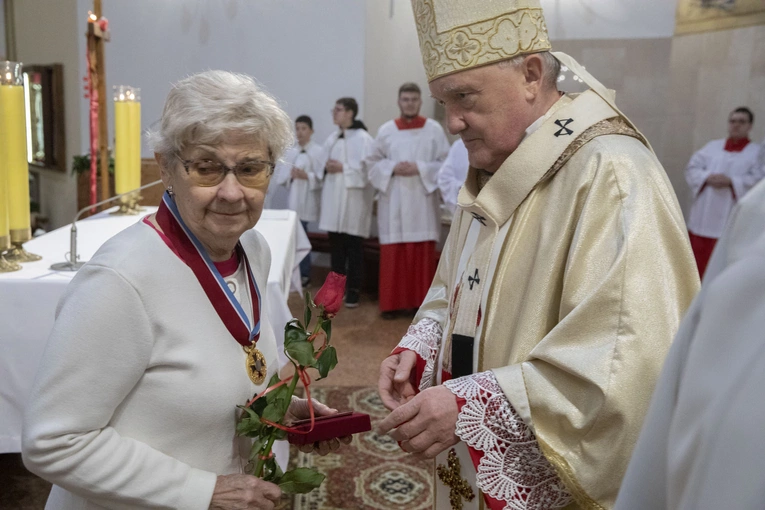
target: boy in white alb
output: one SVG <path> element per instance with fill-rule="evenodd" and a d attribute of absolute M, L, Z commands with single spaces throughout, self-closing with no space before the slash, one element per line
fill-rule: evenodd
<path fill-rule="evenodd" d="M 392 318 L 397 311 L 418 308 L 426 295 L 436 270 L 436 244 L 439 240 L 441 232 L 437 175 L 450 147 L 443 129 L 437 122 L 419 115 L 421 103 L 421 91 L 415 83 L 406 83 L 399 88 L 398 103 L 401 114 L 399 118 L 386 122 L 378 132 L 374 151 L 367 161 L 369 181 L 378 193 L 378 224 L 380 244 L 379 306 L 384 318 Z"/>
<path fill-rule="evenodd" d="M 295 127 L 297 143 L 285 153 L 275 172 L 275 182 L 289 189 L 289 208 L 297 212 L 304 229 L 307 230 L 308 222 L 318 222 L 320 211 L 321 190 L 323 178 L 323 150 L 321 146 L 311 140 L 313 133 L 313 126 L 312 119 L 306 115 L 300 115 L 295 122 Z M 300 270 L 302 286 L 310 284 L 311 257 L 310 252 L 300 263 Z"/>

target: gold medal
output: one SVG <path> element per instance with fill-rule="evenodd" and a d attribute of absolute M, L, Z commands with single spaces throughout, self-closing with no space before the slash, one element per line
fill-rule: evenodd
<path fill-rule="evenodd" d="M 260 351 L 253 345 L 248 347 L 244 347 L 244 350 L 247 355 L 246 360 L 246 368 L 248 376 L 254 384 L 259 385 L 265 381 L 267 374 L 267 367 L 266 360 L 261 351 Z"/>

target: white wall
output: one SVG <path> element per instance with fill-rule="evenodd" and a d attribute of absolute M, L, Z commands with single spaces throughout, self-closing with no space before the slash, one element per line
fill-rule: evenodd
<path fill-rule="evenodd" d="M 397 93 L 401 83 L 412 81 L 418 83 L 423 92 L 423 106 L 420 114 L 430 117 L 433 115 L 435 102 L 430 97 L 427 81 L 420 55 L 418 39 L 410 0 L 392 0 L 393 8 L 391 17 L 391 2 L 387 0 L 367 0 L 365 68 L 366 83 L 365 88 L 365 113 L 364 120 L 373 136 L 384 122 L 398 116 Z"/>
<path fill-rule="evenodd" d="M 111 40 L 106 47 L 106 68 L 110 107 L 112 86 L 122 84 L 142 87 L 142 128 L 146 130 L 159 120 L 166 95 L 172 83 L 189 74 L 209 69 L 223 69 L 253 75 L 272 93 L 280 99 L 291 118 L 305 113 L 313 117 L 317 140 L 323 141 L 332 131 L 330 111 L 336 99 L 343 96 L 353 96 L 364 105 L 364 3 L 356 0 L 220 0 L 216 1 L 200 0 L 167 1 L 149 0 L 112 0 L 104 2 L 104 14 L 110 21 Z M 80 101 L 83 152 L 87 148 L 87 101 Z M 77 0 L 80 13 L 86 13 L 91 4 L 90 0 Z M 80 16 L 80 33 L 85 31 L 85 16 Z M 143 157 L 151 157 L 150 152 L 144 143 Z M 85 53 L 85 42 L 83 37 L 81 51 Z M 80 73 L 86 73 L 84 61 Z"/>
<path fill-rule="evenodd" d="M 76 212 L 76 181 L 69 173 L 72 156 L 81 152 L 81 134 L 80 113 L 77 107 L 82 93 L 81 71 L 78 64 L 85 54 L 78 45 L 81 33 L 77 23 L 77 0 L 17 0 L 14 4 L 14 22 L 18 59 L 26 65 L 59 63 L 63 63 L 66 141 L 66 163 L 67 171 L 63 173 L 45 170 L 39 170 L 42 213 L 50 219 L 53 228 L 69 223 Z"/>

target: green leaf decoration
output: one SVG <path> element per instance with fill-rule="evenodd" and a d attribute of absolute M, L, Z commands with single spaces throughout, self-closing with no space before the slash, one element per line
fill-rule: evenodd
<path fill-rule="evenodd" d="M 279 423 L 285 415 L 289 400 L 281 399 L 276 399 L 267 405 L 263 412 L 262 419 L 270 421 L 274 423 Z"/>
<path fill-rule="evenodd" d="M 285 332 L 285 349 L 294 344 L 306 343 L 309 335 L 304 329 L 295 327 L 288 327 Z"/>
<path fill-rule="evenodd" d="M 289 344 L 285 340 L 285 349 L 290 357 L 303 367 L 311 367 L 315 366 L 316 360 L 313 346 L 310 342 L 304 341 L 300 342 L 298 341 L 294 341 Z"/>
<path fill-rule="evenodd" d="M 256 437 L 260 435 L 263 427 L 259 417 L 253 410 L 240 406 L 246 413 L 237 424 L 236 429 L 237 435 L 251 437 Z"/>
<path fill-rule="evenodd" d="M 278 484 L 284 493 L 291 494 L 305 494 L 320 486 L 326 477 L 315 469 L 305 468 L 297 468 L 283 474 Z"/>
<path fill-rule="evenodd" d="M 275 457 L 272 457 L 265 461 L 264 469 L 264 473 L 263 480 L 278 484 L 284 473 L 276 461 Z"/>
<path fill-rule="evenodd" d="M 331 339 L 331 320 L 323 320 L 321 323 L 321 327 L 325 332 L 327 339 L 327 343 L 329 343 Z"/>
<path fill-rule="evenodd" d="M 249 461 L 256 461 L 259 454 L 266 442 L 267 438 L 265 437 L 255 439 L 250 450 Z"/>
<path fill-rule="evenodd" d="M 338 362 L 337 355 L 335 347 L 329 345 L 321 354 L 317 361 L 316 368 L 318 369 L 320 376 L 319 380 L 326 378 L 329 372 L 337 366 Z"/>

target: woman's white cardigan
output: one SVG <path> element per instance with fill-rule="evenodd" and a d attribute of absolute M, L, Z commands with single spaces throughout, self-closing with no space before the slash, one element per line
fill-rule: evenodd
<path fill-rule="evenodd" d="M 236 408 L 267 385 L 254 386 L 245 372 L 245 354 L 218 316 L 189 267 L 170 250 L 152 227 L 140 222 L 109 240 L 73 279 L 59 305 L 55 324 L 25 410 L 22 445 L 24 463 L 31 471 L 55 484 L 45 509 L 133 509 L 137 508 L 208 509 L 218 474 L 240 473 L 251 442 L 235 436 Z M 270 251 L 262 235 L 251 229 L 241 238 L 265 304 Z M 268 379 L 278 370 L 275 339 L 264 311 L 259 347 L 268 361 Z"/>

